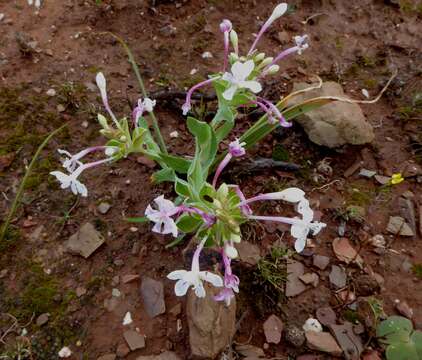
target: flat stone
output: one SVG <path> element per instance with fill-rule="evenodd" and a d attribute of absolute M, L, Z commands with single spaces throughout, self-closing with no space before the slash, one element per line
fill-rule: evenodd
<path fill-rule="evenodd" d="M 320 269 L 321 270 L 325 270 L 328 265 L 329 265 L 330 259 L 329 257 L 321 255 L 314 255 L 313 258 L 313 265 Z"/>
<path fill-rule="evenodd" d="M 354 104 L 338 101 L 333 102 L 310 111 L 297 117 L 296 120 L 304 129 L 311 141 L 317 144 L 333 148 L 346 144 L 363 144 L 372 142 L 374 138 L 374 134 L 372 126 L 367 122 L 363 113 L 358 104 Z M 292 100 L 288 102 L 289 106 L 301 103 L 305 100 L 321 96 L 335 96 L 345 98 L 346 96 L 340 84 L 331 81 L 323 83 L 321 88 L 317 89 L 295 96 Z M 306 83 L 295 83 L 293 86 L 293 91 L 302 90 L 311 86 Z"/>
<path fill-rule="evenodd" d="M 110 210 L 111 206 L 109 203 L 105 202 L 101 202 L 98 206 L 98 210 L 101 214 L 105 214 Z"/>
<path fill-rule="evenodd" d="M 145 337 L 137 332 L 133 330 L 127 330 L 129 331 L 125 331 L 123 335 L 131 351 L 144 348 L 145 346 Z"/>
<path fill-rule="evenodd" d="M 327 353 L 334 356 L 342 356 L 342 350 L 339 346 L 334 338 L 330 333 L 326 332 L 321 332 L 309 331 L 304 333 L 307 341 L 307 345 L 310 349 L 319 351 Z"/>
<path fill-rule="evenodd" d="M 374 177 L 377 182 L 382 185 L 386 185 L 390 183 L 391 178 L 386 176 L 379 175 L 375 175 Z"/>
<path fill-rule="evenodd" d="M 342 238 L 337 238 L 333 240 L 332 244 L 333 250 L 336 256 L 339 260 L 344 262 L 347 264 L 352 263 L 350 262 L 355 262 L 359 264 L 363 264 L 363 260 L 351 244 L 347 238 L 341 237 Z"/>
<path fill-rule="evenodd" d="M 398 204 L 400 208 L 400 215 L 404 218 L 406 222 L 410 227 L 413 233 L 413 235 L 415 235 L 417 230 L 416 225 L 415 209 L 413 201 L 410 199 L 399 198 L 398 203 Z"/>
<path fill-rule="evenodd" d="M 331 325 L 330 328 L 342 350 L 343 350 L 344 357 L 348 360 L 359 360 L 360 356 L 363 351 L 363 347 L 361 339 L 354 333 L 352 323 L 347 322 L 342 325 Z"/>
<path fill-rule="evenodd" d="M 318 274 L 314 273 L 307 273 L 305 274 L 300 276 L 299 278 L 304 284 L 308 285 L 312 285 L 313 287 L 317 287 L 319 283 L 319 278 Z"/>
<path fill-rule="evenodd" d="M 322 325 L 327 326 L 335 324 L 336 322 L 337 317 L 335 312 L 334 311 L 331 307 L 323 307 L 316 310 L 316 316 L 318 320 Z"/>
<path fill-rule="evenodd" d="M 283 323 L 280 318 L 273 314 L 274 315 L 270 315 L 264 323 L 263 328 L 267 343 L 272 343 L 277 344 L 280 342 L 283 329 Z"/>
<path fill-rule="evenodd" d="M 97 360 L 115 360 L 116 358 L 116 354 L 106 354 L 104 355 L 103 355 L 97 358 Z"/>
<path fill-rule="evenodd" d="M 330 273 L 329 276 L 330 283 L 334 285 L 337 288 L 341 288 L 345 286 L 346 286 L 347 277 L 346 273 L 344 269 L 338 266 L 332 264 L 332 268 Z"/>
<path fill-rule="evenodd" d="M 36 320 L 36 325 L 38 326 L 42 326 L 46 324 L 49 320 L 50 314 L 48 313 L 44 313 L 40 315 L 39 315 L 37 319 Z"/>
<path fill-rule="evenodd" d="M 241 241 L 240 243 L 236 243 L 235 246 L 238 251 L 240 260 L 250 265 L 256 265 L 259 261 L 261 257 L 259 248 L 257 245 L 250 243 L 246 241 Z"/>
<path fill-rule="evenodd" d="M 122 280 L 123 284 L 126 284 L 134 281 L 139 279 L 141 277 L 138 275 L 133 274 L 135 275 L 124 275 L 122 276 Z"/>
<path fill-rule="evenodd" d="M 376 171 L 365 169 L 364 168 L 360 170 L 359 175 L 367 178 L 371 178 L 374 177 L 377 173 Z"/>
<path fill-rule="evenodd" d="M 64 245 L 66 251 L 73 254 L 77 254 L 87 258 L 91 256 L 105 241 L 102 235 L 95 229 L 93 225 L 89 223 L 85 223 L 74 235 L 72 235 Z"/>
<path fill-rule="evenodd" d="M 410 307 L 406 301 L 401 301 L 397 303 L 395 307 L 398 312 L 402 315 L 406 317 L 411 320 L 413 318 L 414 312 L 412 308 Z"/>
<path fill-rule="evenodd" d="M 299 295 L 307 289 L 306 285 L 300 280 L 300 276 L 304 275 L 305 269 L 303 264 L 297 261 L 289 260 L 287 263 L 287 277 L 285 293 L 286 297 L 291 297 Z"/>
<path fill-rule="evenodd" d="M 235 350 L 236 348 L 236 352 L 248 359 L 252 359 L 251 360 L 265 357 L 265 353 L 264 353 L 263 349 L 260 348 L 249 344 L 244 344 L 246 345 L 236 345 Z"/>
<path fill-rule="evenodd" d="M 162 282 L 160 282 L 148 277 L 143 277 L 141 286 L 140 290 L 145 309 L 148 315 L 152 318 L 161 314 L 165 313 L 166 310 L 164 298 L 164 290 Z"/>
<path fill-rule="evenodd" d="M 83 287 L 77 287 L 76 290 L 76 296 L 79 298 L 86 294 L 87 293 L 87 289 Z"/>
<path fill-rule="evenodd" d="M 192 356 L 214 359 L 219 353 L 229 345 L 235 332 L 236 310 L 236 302 L 234 298 L 228 307 L 222 302 L 218 302 L 214 300 L 214 296 L 221 290 L 205 283 L 206 296 L 203 298 L 198 298 L 193 291 L 189 291 L 187 300 L 186 309 L 189 331 L 189 340 Z"/>
<path fill-rule="evenodd" d="M 140 356 L 135 359 L 137 360 L 179 360 L 181 359 L 176 353 L 168 351 L 166 351 L 158 355 Z"/>
<path fill-rule="evenodd" d="M 387 231 L 395 235 L 407 236 L 411 237 L 415 235 L 414 234 L 411 228 L 405 221 L 405 219 L 399 216 L 391 216 L 388 223 L 387 227 Z"/>

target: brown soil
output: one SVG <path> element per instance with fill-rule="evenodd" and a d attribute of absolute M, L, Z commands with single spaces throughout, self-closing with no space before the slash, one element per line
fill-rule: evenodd
<path fill-rule="evenodd" d="M 35 341 L 39 359 L 54 359 L 62 345 L 69 345 L 74 353 L 72 359 L 95 359 L 101 354 L 113 352 L 124 342 L 122 320 L 125 313 L 131 311 L 135 325 L 146 335 L 147 347 L 126 356 L 131 360 L 142 354 L 153 354 L 165 349 L 175 350 L 182 358 L 189 358 L 187 323 L 182 311 L 182 331 L 176 331 L 176 317 L 169 314 L 149 319 L 140 300 L 139 282 L 112 286 L 113 277 L 129 274 L 147 275 L 164 282 L 167 310 L 185 299 L 176 298 L 166 274 L 182 265 L 182 246 L 166 249 L 169 239 L 151 234 L 149 225 L 139 225 L 134 233 L 124 217 L 141 215 L 152 199 L 162 193 L 172 196 L 170 186 L 151 186 L 150 177 L 154 170 L 132 157 L 111 166 L 98 168 L 86 174 L 84 180 L 90 192 L 88 199 L 78 199 L 59 188 L 47 173 L 59 167 L 57 147 L 75 152 L 87 146 L 103 143 L 95 117 L 101 103 L 94 85 L 95 73 L 101 69 L 107 77 L 112 107 L 119 114 L 129 114 L 138 95 L 136 80 L 121 48 L 106 31 L 116 33 L 129 43 L 140 66 L 150 92 L 174 90 L 181 91 L 218 69 L 222 61 L 221 35 L 218 26 L 223 18 L 230 19 L 238 32 L 243 51 L 277 2 L 200 0 L 170 1 L 108 0 L 99 5 L 93 0 L 46 0 L 38 14 L 22 0 L 0 0 L 0 12 L 6 15 L 0 22 L 0 189 L 1 193 L 0 214 L 5 215 L 24 170 L 42 137 L 65 122 L 69 127 L 52 141 L 42 156 L 43 161 L 29 184 L 20 209 L 13 222 L 15 239 L 1 249 L 1 270 L 8 269 L 0 282 L 0 312 L 17 316 L 21 325 L 29 321 L 33 312 L 51 312 L 50 322 L 41 328 L 30 322 L 26 328 Z M 409 168 L 422 159 L 422 118 L 410 108 L 413 97 L 422 91 L 420 46 L 422 42 L 420 6 L 414 10 L 377 0 L 343 1 L 318 1 L 296 0 L 294 11 L 277 22 L 259 45 L 270 55 L 281 49 L 280 38 L 306 33 L 311 37 L 311 47 L 300 57 L 289 58 L 283 65 L 281 73 L 266 84 L 266 94 L 274 99 L 289 92 L 293 81 L 302 81 L 312 74 L 340 82 L 351 97 L 362 98 L 361 89 L 366 87 L 373 96 L 382 88 L 394 68 L 399 74 L 384 97 L 376 104 L 362 106 L 368 120 L 374 127 L 377 136 L 371 145 L 330 150 L 313 145 L 298 126 L 268 137 L 262 145 L 253 150 L 254 154 L 271 157 L 274 144 L 282 144 L 293 162 L 305 165 L 299 174 L 273 170 L 241 176 L 237 180 L 248 196 L 284 185 L 298 185 L 306 189 L 328 226 L 317 238 L 313 253 L 328 255 L 336 263 L 331 245 L 340 223 L 338 215 L 350 204 L 365 207 L 366 215 L 361 222 L 347 222 L 346 235 L 360 252 L 365 264 L 385 278 L 380 293 L 373 293 L 382 301 L 387 314 L 395 313 L 395 300 L 406 301 L 414 311 L 415 327 L 422 328 L 422 281 L 405 264 L 422 264 L 421 233 L 413 238 L 393 237 L 385 231 L 389 216 L 398 215 L 397 200 L 407 190 L 413 193 L 417 211 L 422 206 L 421 175 L 409 174 Z M 245 290 L 240 295 L 238 318 L 247 311 L 235 340 L 264 347 L 262 323 L 271 312 L 280 313 L 285 324 L 302 325 L 319 307 L 331 305 L 344 317 L 347 306 L 339 302 L 330 288 L 327 271 L 319 271 L 322 280 L 319 286 L 283 303 L 280 310 L 270 305 L 261 310 L 254 306 L 254 292 Z M 180 109 L 182 101 L 171 98 L 158 103 L 157 115 L 172 152 L 183 154 L 193 150 Z M 92 223 L 106 236 L 106 244 L 87 260 L 63 252 L 63 242 L 87 221 Z M 403 183 L 382 191 L 374 180 L 353 175 L 345 178 L 343 173 L 360 158 L 364 167 L 387 176 L 399 171 L 409 175 Z M 255 240 L 266 254 L 282 230 L 266 226 L 257 230 Z M 310 351 L 294 349 L 283 340 L 279 346 L 272 345 L 266 351 L 269 356 L 293 356 Z M 382 232 L 390 244 L 388 251 L 378 254 L 364 240 Z M 102 306 L 115 286 L 122 292 L 123 300 L 112 312 Z M 37 41 L 36 49 L 23 54 L 16 33 Z M 350 291 L 355 291 L 355 281 L 364 271 L 353 265 L 348 265 Z M 333 175 L 324 175 L 313 169 L 324 159 L 332 167 Z M 40 301 L 52 307 L 34 306 L 35 296 L 31 290 L 39 285 L 44 289 Z M 106 199 L 113 206 L 105 216 L 98 212 L 97 205 Z M 294 256 L 313 270 L 310 256 Z M 88 293 L 79 298 L 74 294 L 78 286 L 86 288 Z M 215 58 L 203 59 L 200 54 L 209 50 Z M 45 91 L 53 87 L 58 95 L 49 98 Z M 2 320 L 0 329 L 4 331 L 13 323 Z M 169 133 L 176 130 L 182 135 L 170 140 Z M 239 276 L 246 281 L 248 270 L 242 270 Z M 57 110 L 58 104 L 66 106 L 62 113 Z M 141 250 L 132 252 L 135 243 Z M 239 126 L 245 127 L 251 116 Z"/>

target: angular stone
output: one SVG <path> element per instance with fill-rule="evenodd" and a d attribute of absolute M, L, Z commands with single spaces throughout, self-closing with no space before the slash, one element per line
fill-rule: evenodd
<path fill-rule="evenodd" d="M 330 258 L 326 256 L 320 255 L 314 255 L 313 258 L 313 265 L 320 269 L 321 270 L 325 270 L 328 265 L 330 261 Z"/>
<path fill-rule="evenodd" d="M 65 242 L 64 246 L 67 251 L 73 254 L 77 254 L 87 258 L 93 254 L 105 241 L 102 235 L 97 231 L 93 225 L 89 223 L 85 223 L 80 229 Z"/>
<path fill-rule="evenodd" d="M 49 313 L 45 313 L 40 315 L 39 315 L 36 321 L 37 326 L 42 326 L 46 324 L 49 320 L 50 315 Z"/>
<path fill-rule="evenodd" d="M 297 348 L 301 348 L 305 342 L 305 338 L 304 331 L 298 327 L 294 325 L 289 325 L 286 327 L 285 334 L 285 338 L 288 343 Z"/>
<path fill-rule="evenodd" d="M 135 351 L 133 350 L 141 349 L 145 347 L 145 339 L 144 335 L 139 334 L 137 331 L 131 330 L 127 330 L 129 331 L 125 331 L 123 335 L 130 349 L 130 350 Z"/>
<path fill-rule="evenodd" d="M 335 312 L 334 311 L 331 307 L 324 307 L 316 310 L 316 316 L 320 323 L 323 325 L 327 326 L 335 324 L 336 322 L 337 317 Z"/>
<path fill-rule="evenodd" d="M 265 353 L 264 352 L 261 348 L 248 344 L 244 345 L 236 345 L 236 352 L 245 357 L 245 358 L 256 359 L 265 357 Z"/>
<path fill-rule="evenodd" d="M 361 264 L 363 263 L 363 260 L 351 244 L 347 238 L 341 237 L 343 238 L 337 238 L 333 240 L 332 244 L 333 250 L 336 256 L 339 260 L 345 262 L 347 265 L 351 262 L 355 262 Z"/>
<path fill-rule="evenodd" d="M 134 281 L 139 279 L 140 278 L 139 275 L 132 275 L 128 274 L 130 275 L 124 275 L 122 276 L 122 280 L 123 284 L 126 284 Z"/>
<path fill-rule="evenodd" d="M 126 343 L 120 343 L 117 347 L 116 351 L 116 355 L 122 358 L 126 357 L 130 352 L 130 350 Z"/>
<path fill-rule="evenodd" d="M 297 122 L 302 126 L 309 137 L 314 143 L 332 148 L 347 144 L 362 144 L 371 142 L 374 138 L 374 134 L 372 126 L 367 122 L 363 113 L 359 105 L 339 101 L 335 101 L 301 115 L 297 118 Z M 331 81 L 323 83 L 322 87 L 296 96 L 289 102 L 289 106 L 303 102 L 305 100 L 321 96 L 335 96 L 345 98 L 346 96 L 340 84 Z M 306 83 L 295 83 L 293 87 L 293 91 L 302 90 L 311 86 Z"/>
<path fill-rule="evenodd" d="M 354 333 L 353 329 L 353 325 L 347 322 L 342 325 L 331 325 L 330 328 L 336 339 L 343 351 L 344 357 L 348 360 L 359 360 L 361 354 L 363 350 L 362 340 Z"/>
<path fill-rule="evenodd" d="M 259 247 L 257 245 L 244 241 L 239 242 L 241 243 L 236 243 L 235 246 L 238 251 L 240 260 L 250 265 L 256 265 L 260 259 L 261 258 L 260 251 Z"/>
<path fill-rule="evenodd" d="M 332 265 L 332 269 L 329 275 L 329 279 L 331 284 L 332 284 L 337 288 L 341 288 L 345 286 L 346 286 L 347 277 L 346 273 L 344 269 L 338 266 L 334 265 Z"/>
<path fill-rule="evenodd" d="M 179 360 L 181 359 L 176 353 L 168 351 L 164 351 L 164 352 L 158 355 L 140 356 L 135 359 L 137 360 Z"/>
<path fill-rule="evenodd" d="M 289 260 L 287 263 L 287 277 L 285 293 L 286 297 L 290 297 L 297 296 L 303 292 L 308 288 L 304 284 L 299 278 L 305 273 L 305 268 L 303 264 L 297 261 Z"/>
<path fill-rule="evenodd" d="M 319 351 L 327 353 L 334 356 L 342 356 L 342 350 L 339 346 L 334 338 L 330 333 L 326 332 L 319 332 L 309 331 L 304 333 L 307 341 L 307 345 L 310 349 Z"/>
<path fill-rule="evenodd" d="M 314 273 L 307 273 L 305 274 L 300 276 L 299 278 L 304 284 L 308 285 L 312 285 L 313 287 L 317 287 L 319 282 L 319 278 L 318 274 Z"/>
<path fill-rule="evenodd" d="M 97 360 L 114 360 L 116 359 L 116 355 L 114 354 L 107 354 L 103 355 L 97 358 Z"/>
<path fill-rule="evenodd" d="M 143 277 L 142 280 L 141 288 L 140 290 L 146 312 L 152 318 L 161 314 L 165 313 L 166 310 L 164 298 L 164 291 L 162 282 L 160 282 L 148 277 Z"/>
<path fill-rule="evenodd" d="M 277 344 L 280 342 L 283 329 L 283 323 L 280 318 L 273 314 L 274 315 L 270 315 L 263 325 L 263 328 L 267 343 L 272 343 Z"/>
<path fill-rule="evenodd" d="M 399 200 L 398 204 L 400 208 L 400 213 L 401 215 L 409 225 L 414 235 L 416 234 L 416 224 L 415 209 L 413 201 L 409 199 L 399 198 Z"/>
<path fill-rule="evenodd" d="M 192 355 L 195 356 L 214 359 L 231 341 L 235 331 L 236 302 L 234 298 L 228 308 L 223 302 L 216 302 L 213 297 L 221 290 L 207 284 L 204 284 L 207 295 L 203 298 L 198 298 L 193 291 L 189 291 L 187 301 L 187 317 L 189 329 L 189 339 Z"/>
<path fill-rule="evenodd" d="M 98 206 L 98 211 L 102 214 L 106 214 L 108 212 L 111 207 L 111 205 L 109 203 L 105 202 L 101 202 Z"/>
<path fill-rule="evenodd" d="M 398 216 L 391 216 L 388 223 L 387 227 L 387 231 L 395 235 L 407 236 L 411 237 L 415 235 L 414 234 L 412 230 L 402 217 Z"/>

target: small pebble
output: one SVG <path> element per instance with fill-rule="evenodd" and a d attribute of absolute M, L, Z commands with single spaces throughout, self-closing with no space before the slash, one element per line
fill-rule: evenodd
<path fill-rule="evenodd" d="M 213 58 L 213 56 L 211 52 L 207 51 L 203 53 L 202 56 L 203 59 Z"/>
<path fill-rule="evenodd" d="M 119 297 L 121 296 L 121 292 L 116 288 L 113 288 L 112 291 L 112 296 L 115 297 Z"/>
<path fill-rule="evenodd" d="M 56 96 L 56 92 L 55 90 L 51 88 L 52 89 L 47 90 L 46 94 L 51 97 L 52 97 Z"/>
<path fill-rule="evenodd" d="M 174 131 L 169 134 L 171 138 L 178 138 L 179 134 L 177 131 Z"/>
<path fill-rule="evenodd" d="M 123 325 L 125 326 L 131 324 L 133 321 L 131 315 L 131 313 L 129 312 L 127 312 L 124 317 L 123 321 Z"/>

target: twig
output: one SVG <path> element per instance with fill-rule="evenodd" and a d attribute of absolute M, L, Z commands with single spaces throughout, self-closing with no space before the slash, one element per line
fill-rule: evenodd
<path fill-rule="evenodd" d="M 327 13 L 317 13 L 315 14 L 314 14 L 307 18 L 303 21 L 300 22 L 305 25 L 310 21 L 310 20 L 319 16 L 325 15 L 329 16 L 328 15 Z"/>
<path fill-rule="evenodd" d="M 323 189 L 327 188 L 337 182 L 340 182 L 340 184 L 342 180 L 338 179 L 336 179 L 334 180 L 329 183 L 317 188 L 313 188 L 311 191 L 311 192 L 319 190 L 323 190 Z"/>

